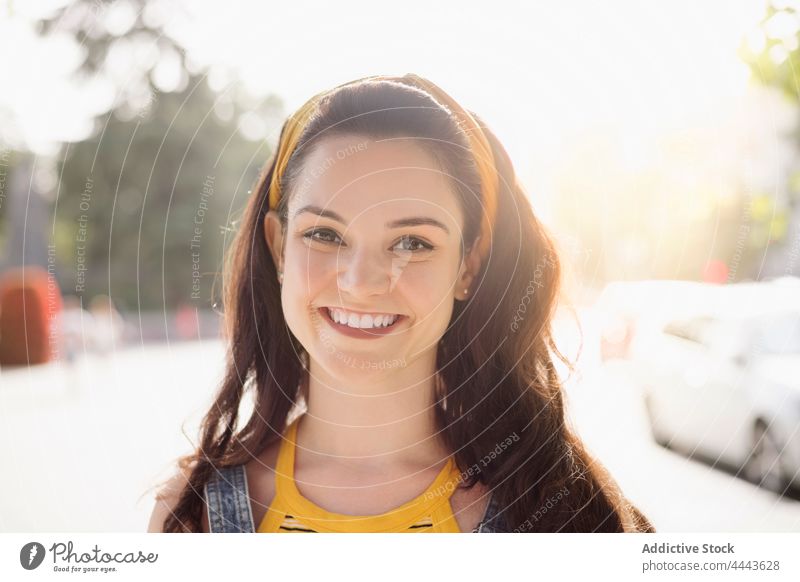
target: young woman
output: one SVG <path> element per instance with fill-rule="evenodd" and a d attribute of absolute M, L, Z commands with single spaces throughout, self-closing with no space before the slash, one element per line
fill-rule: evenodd
<path fill-rule="evenodd" d="M 158 496 L 149 530 L 169 532 L 226 531 L 291 532 L 637 532 L 654 530 L 565 423 L 562 390 L 552 357 L 565 361 L 554 344 L 550 328 L 558 296 L 560 269 L 555 246 L 533 211 L 503 147 L 483 122 L 430 81 L 411 74 L 400 77 L 374 76 L 341 85 L 314 97 L 285 122 L 275 154 L 267 163 L 248 203 L 229 258 L 224 294 L 228 350 L 227 374 L 214 404 L 204 419 L 199 450 L 178 462 L 181 470 Z"/>

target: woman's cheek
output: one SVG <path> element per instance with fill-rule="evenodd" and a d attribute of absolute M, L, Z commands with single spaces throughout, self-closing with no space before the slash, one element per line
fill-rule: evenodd
<path fill-rule="evenodd" d="M 427 264 L 409 265 L 404 271 L 397 285 L 402 287 L 403 295 L 418 304 L 421 311 L 428 313 L 446 301 L 452 294 L 451 288 L 455 274 L 449 275 L 447 269 L 432 263 Z"/>
<path fill-rule="evenodd" d="M 302 264 L 300 269 L 303 273 L 303 277 L 312 285 L 318 281 L 323 282 L 335 276 L 337 261 L 336 253 L 309 253 L 301 258 Z"/>
<path fill-rule="evenodd" d="M 287 268 L 292 269 L 292 279 L 296 284 L 293 292 L 309 295 L 315 292 L 318 287 L 335 274 L 337 260 L 336 253 L 320 252 L 299 243 L 296 248 L 287 249 L 286 258 Z"/>

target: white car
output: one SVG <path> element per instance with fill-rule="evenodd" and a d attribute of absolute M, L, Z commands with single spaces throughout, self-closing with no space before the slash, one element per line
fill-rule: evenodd
<path fill-rule="evenodd" d="M 713 286 L 691 281 L 675 280 L 641 280 L 639 281 L 618 281 L 607 284 L 595 303 L 593 308 L 600 316 L 600 356 L 603 361 L 628 357 L 632 341 L 637 332 L 650 333 L 664 325 L 669 319 L 696 312 L 709 303 Z"/>
<path fill-rule="evenodd" d="M 635 379 L 643 389 L 655 439 L 662 444 L 708 460 L 717 465 L 732 467 L 754 482 L 782 494 L 788 487 L 800 490 L 800 285 L 794 279 L 770 282 L 686 287 L 670 301 L 668 293 L 661 297 L 661 308 L 640 315 L 624 355 L 630 360 Z"/>

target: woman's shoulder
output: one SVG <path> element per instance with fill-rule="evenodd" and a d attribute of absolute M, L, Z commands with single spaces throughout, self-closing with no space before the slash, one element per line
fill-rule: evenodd
<path fill-rule="evenodd" d="M 233 466 L 229 466 L 214 472 L 206 485 L 207 489 L 203 494 L 203 501 L 202 532 L 210 532 L 209 517 L 209 510 L 222 511 L 220 496 L 243 496 L 246 486 L 247 498 L 253 523 L 253 531 L 257 531 L 275 495 L 275 473 L 280 445 L 280 441 L 266 445 L 263 451 L 246 462 Z M 241 514 L 234 519 L 246 519 Z"/>
<path fill-rule="evenodd" d="M 163 484 L 158 490 L 155 496 L 155 504 L 148 524 L 147 533 L 162 533 L 164 529 L 164 525 L 167 519 L 172 515 L 180 500 L 181 496 L 189 481 L 191 470 L 188 468 L 183 468 Z M 206 532 L 210 531 L 206 512 L 204 510 L 201 522 L 202 531 Z"/>
<path fill-rule="evenodd" d="M 257 529 L 275 495 L 275 471 L 281 439 L 271 443 L 258 455 L 242 465 L 244 469 L 255 528 Z M 169 479 L 161 484 L 155 495 L 155 504 L 149 520 L 147 531 L 153 533 L 159 533 L 163 532 L 164 523 L 173 513 L 187 484 L 191 472 L 189 468 L 184 468 Z M 204 510 L 201 517 L 201 531 L 205 533 L 211 532 L 208 516 L 208 501 L 202 493 Z"/>

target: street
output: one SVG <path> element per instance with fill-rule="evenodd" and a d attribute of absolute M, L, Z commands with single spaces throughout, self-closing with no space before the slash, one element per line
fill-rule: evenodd
<path fill-rule="evenodd" d="M 153 505 L 153 491 L 148 489 L 171 475 L 174 458 L 190 451 L 201 418 L 223 374 L 224 356 L 221 343 L 215 340 L 174 344 L 157 344 L 113 350 L 108 356 L 86 355 L 73 364 L 59 363 L 0 372 L 0 422 L 3 439 L 0 455 L 4 473 L 0 503 L 0 531 L 9 532 L 127 532 L 144 531 Z M 592 453 L 613 473 L 629 500 L 639 506 L 660 532 L 746 531 L 800 531 L 800 502 L 759 489 L 743 480 L 661 448 L 652 441 L 637 390 L 626 381 L 624 364 L 601 365 L 588 356 L 581 375 L 566 382 L 568 410 L 573 423 Z"/>

